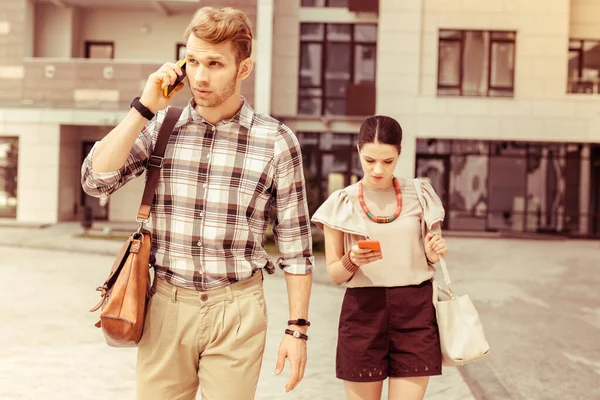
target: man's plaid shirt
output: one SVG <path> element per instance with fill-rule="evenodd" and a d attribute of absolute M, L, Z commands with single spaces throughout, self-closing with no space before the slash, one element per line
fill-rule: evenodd
<path fill-rule="evenodd" d="M 152 208 L 150 226 L 153 232 L 152 257 L 157 276 L 181 287 L 202 290 L 218 288 L 250 277 L 256 270 L 265 267 L 268 273 L 274 273 L 274 267 L 262 245 L 264 240 L 270 211 L 273 206 L 277 218 L 274 229 L 276 243 L 281 256 L 275 263 L 287 273 L 304 274 L 311 272 L 313 264 L 311 231 L 306 196 L 300 147 L 296 137 L 289 128 L 271 117 L 256 114 L 246 101 L 233 118 L 213 125 L 204 120 L 195 110 L 193 99 L 184 110 L 170 137 Z M 140 133 L 124 166 L 118 171 L 103 173 L 95 172 L 92 167 L 92 150 L 82 165 L 82 185 L 85 192 L 96 197 L 106 197 L 143 172 L 148 158 L 154 146 L 160 126 L 166 114 L 163 109 Z"/>

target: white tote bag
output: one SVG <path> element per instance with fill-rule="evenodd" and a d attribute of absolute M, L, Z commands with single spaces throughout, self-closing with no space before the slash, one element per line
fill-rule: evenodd
<path fill-rule="evenodd" d="M 445 260 L 440 255 L 440 263 L 447 291 L 443 289 L 434 283 L 434 302 L 440 338 L 443 366 L 457 366 L 476 361 L 489 353 L 490 348 L 485 336 L 479 315 L 470 298 L 467 294 L 456 296 L 453 291 L 451 281 Z M 424 211 L 427 206 L 421 191 L 421 183 L 420 179 L 415 179 L 414 183 L 418 199 Z M 424 218 L 421 219 L 422 235 L 425 236 L 425 225 Z"/>
<path fill-rule="evenodd" d="M 442 353 L 442 365 L 447 366 L 456 366 L 476 361 L 489 353 L 490 347 L 486 339 L 479 315 L 469 296 L 465 294 L 457 296 L 453 292 L 452 285 L 444 258 L 440 256 L 440 262 L 446 285 L 448 290 L 446 291 L 434 284 L 434 300 Z"/>

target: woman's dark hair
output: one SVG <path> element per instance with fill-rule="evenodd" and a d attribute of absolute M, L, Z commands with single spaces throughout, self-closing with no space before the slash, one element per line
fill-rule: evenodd
<path fill-rule="evenodd" d="M 358 136 L 358 146 L 360 150 L 364 144 L 377 142 L 396 146 L 400 153 L 402 138 L 402 129 L 399 123 L 393 118 L 387 116 L 377 115 L 367 118 L 361 125 Z"/>

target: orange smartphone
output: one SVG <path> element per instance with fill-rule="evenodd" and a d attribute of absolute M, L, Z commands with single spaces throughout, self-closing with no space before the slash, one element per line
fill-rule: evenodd
<path fill-rule="evenodd" d="M 182 69 L 183 74 L 182 75 L 177 77 L 176 81 L 171 85 L 163 89 L 163 94 L 165 97 L 169 97 L 171 93 L 186 77 L 186 62 L 188 62 L 184 59 L 177 62 L 178 66 Z"/>
<path fill-rule="evenodd" d="M 370 249 L 375 252 L 381 252 L 380 242 L 376 240 L 361 240 L 357 243 L 359 248 L 364 249 Z"/>

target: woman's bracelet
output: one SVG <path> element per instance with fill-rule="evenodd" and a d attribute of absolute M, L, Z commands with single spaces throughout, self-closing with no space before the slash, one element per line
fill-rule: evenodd
<path fill-rule="evenodd" d="M 360 268 L 358 265 L 354 264 L 350 258 L 349 254 L 345 254 L 341 259 L 342 264 L 345 269 L 349 272 L 354 273 Z"/>

